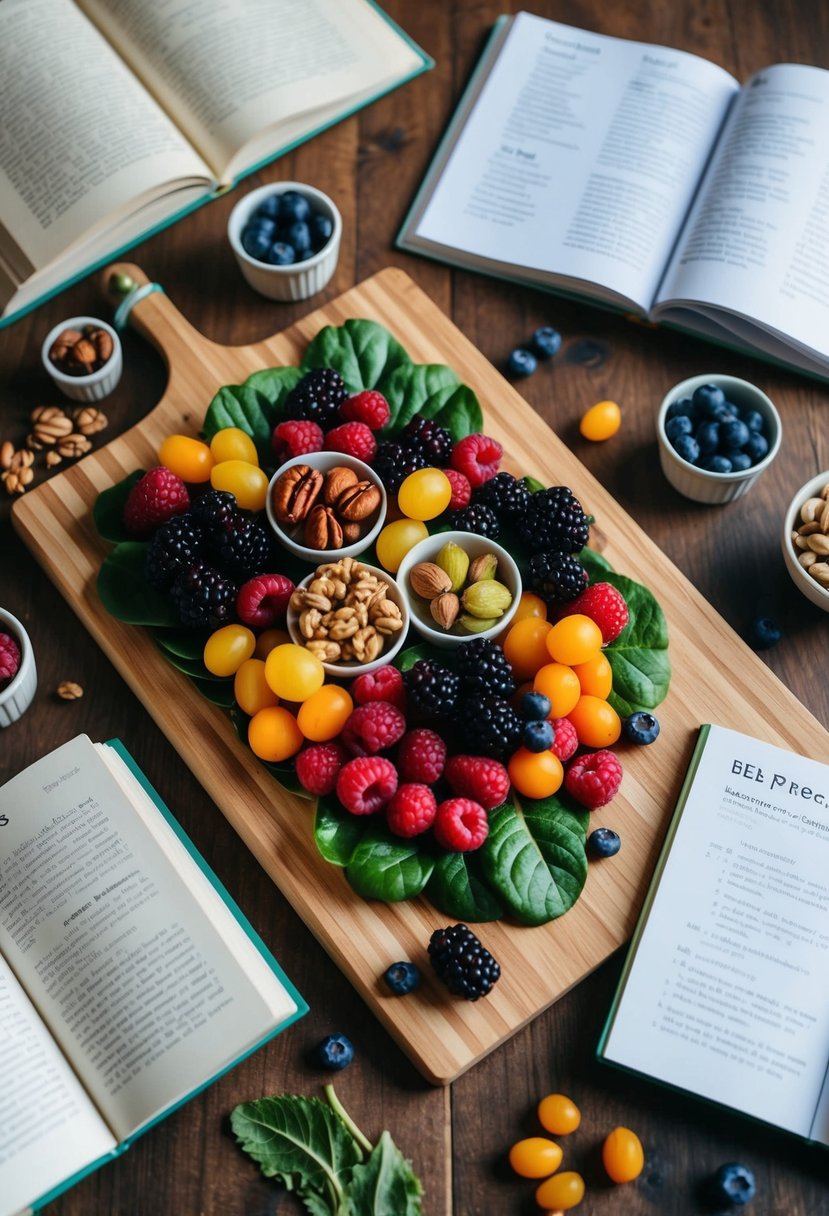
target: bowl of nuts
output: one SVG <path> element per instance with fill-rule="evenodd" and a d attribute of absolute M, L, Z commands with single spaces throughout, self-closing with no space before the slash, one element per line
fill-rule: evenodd
<path fill-rule="evenodd" d="M 463 531 L 448 531 L 434 534 L 417 543 L 405 556 L 397 573 L 397 579 L 408 600 L 412 625 L 425 639 L 439 647 L 454 648 L 474 637 L 495 637 L 510 623 L 517 609 L 522 590 L 522 583 L 518 566 L 506 549 L 483 536 Z"/>
<path fill-rule="evenodd" d="M 91 402 L 101 400 L 114 390 L 121 377 L 123 363 L 120 339 L 114 329 L 104 321 L 88 316 L 78 316 L 62 322 L 50 331 L 42 345 L 42 362 L 54 382 L 66 396 L 74 400 Z"/>
<path fill-rule="evenodd" d="M 267 517 L 278 539 L 292 554 L 310 562 L 318 562 L 323 555 L 335 558 L 357 556 L 372 544 L 381 530 L 385 520 L 387 501 L 385 489 L 375 472 L 359 459 L 337 452 L 317 452 L 290 459 L 277 470 L 269 484 L 266 502 Z"/>
<path fill-rule="evenodd" d="M 408 604 L 397 583 L 383 571 L 347 556 L 320 565 L 297 585 L 290 599 L 287 614 L 287 628 L 293 643 L 304 646 L 319 658 L 326 672 L 333 677 L 350 678 L 373 671 L 389 662 L 402 647 L 409 628 Z"/>
<path fill-rule="evenodd" d="M 787 569 L 795 585 L 813 603 L 829 613 L 829 469 L 817 475 L 798 490 L 791 501 L 785 515 L 781 539 L 782 552 Z"/>

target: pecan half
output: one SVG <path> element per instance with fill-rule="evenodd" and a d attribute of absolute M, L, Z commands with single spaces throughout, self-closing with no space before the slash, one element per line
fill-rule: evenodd
<path fill-rule="evenodd" d="M 332 509 L 317 503 L 311 510 L 305 522 L 305 544 L 310 548 L 321 550 L 341 548 L 343 543 L 342 528 Z"/>
<path fill-rule="evenodd" d="M 367 480 L 358 482 L 341 493 L 336 502 L 337 515 L 346 522 L 359 522 L 365 520 L 379 507 L 381 500 L 381 493 L 377 486 Z"/>
<path fill-rule="evenodd" d="M 278 522 L 284 525 L 292 525 L 302 522 L 307 518 L 321 491 L 323 483 L 323 474 L 307 465 L 302 464 L 293 466 L 285 471 L 277 480 L 273 488 L 271 502 L 274 513 Z"/>
<path fill-rule="evenodd" d="M 337 466 L 332 468 L 325 474 L 325 478 L 322 496 L 322 500 L 326 506 L 334 506 L 342 493 L 347 489 L 357 483 L 359 479 L 353 469 L 343 466 Z"/>

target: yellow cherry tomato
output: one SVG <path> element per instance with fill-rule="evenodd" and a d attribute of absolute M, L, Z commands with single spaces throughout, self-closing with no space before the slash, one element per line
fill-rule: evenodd
<path fill-rule="evenodd" d="M 261 659 L 254 657 L 244 661 L 236 672 L 234 680 L 234 698 L 244 713 L 252 716 L 261 709 L 278 704 L 278 699 L 267 683 L 265 676 L 265 662 Z"/>
<path fill-rule="evenodd" d="M 403 480 L 398 492 L 398 506 L 403 515 L 416 520 L 429 520 L 441 514 L 448 507 L 452 494 L 452 487 L 444 472 L 437 468 L 429 467 L 414 471 Z"/>
<path fill-rule="evenodd" d="M 539 1102 L 537 1109 L 538 1118 L 545 1130 L 557 1135 L 568 1135 L 577 1129 L 581 1120 L 581 1115 L 579 1109 L 571 1099 L 565 1095 L 557 1093 L 549 1094 Z"/>
<path fill-rule="evenodd" d="M 283 629 L 272 628 L 264 630 L 257 638 L 254 654 L 255 658 L 265 660 L 272 649 L 278 645 L 290 643 L 291 639 L 289 633 Z"/>
<path fill-rule="evenodd" d="M 303 702 L 322 686 L 325 678 L 325 671 L 321 662 L 314 654 L 303 646 L 292 643 L 277 646 L 270 652 L 265 660 L 265 674 L 268 685 L 280 699 L 293 702 Z"/>
<path fill-rule="evenodd" d="M 428 536 L 428 530 L 424 522 L 408 518 L 404 518 L 385 525 L 376 539 L 376 555 L 382 566 L 391 573 L 396 573 L 406 553 L 417 544 Z"/>
<path fill-rule="evenodd" d="M 536 617 L 546 621 L 548 613 L 547 603 L 539 596 L 532 592 L 523 591 L 520 597 L 519 603 L 513 618 L 514 623 L 528 617 Z"/>
<path fill-rule="evenodd" d="M 529 1137 L 513 1144 L 509 1151 L 509 1163 L 516 1174 L 528 1178 L 544 1178 L 554 1173 L 561 1163 L 563 1153 L 561 1147 L 553 1141 L 543 1137 Z"/>
<path fill-rule="evenodd" d="M 580 422 L 579 429 L 582 436 L 590 441 L 603 441 L 615 435 L 621 426 L 621 410 L 618 404 L 613 401 L 607 400 L 598 402 L 585 412 Z"/>
<path fill-rule="evenodd" d="M 201 483 L 209 480 L 214 461 L 213 456 L 208 445 L 195 438 L 179 434 L 173 434 L 164 439 L 159 450 L 159 462 L 188 483 Z"/>
<path fill-rule="evenodd" d="M 536 1189 L 535 1196 L 536 1202 L 540 1208 L 551 1211 L 566 1211 L 576 1206 L 582 1201 L 585 1191 L 585 1185 L 582 1176 L 572 1170 L 552 1175 Z"/>
<path fill-rule="evenodd" d="M 644 1167 L 644 1149 L 638 1137 L 631 1129 L 620 1126 L 612 1130 L 605 1139 L 602 1150 L 602 1159 L 606 1172 L 614 1183 L 623 1183 L 631 1181 L 638 1177 Z"/>
<path fill-rule="evenodd" d="M 206 641 L 203 653 L 204 666 L 213 674 L 222 677 L 234 675 L 244 661 L 253 655 L 256 641 L 255 636 L 251 630 L 244 626 L 235 623 L 216 629 Z"/>
<path fill-rule="evenodd" d="M 540 752 L 533 752 L 524 747 L 519 747 L 508 760 L 508 772 L 513 786 L 524 796 L 535 799 L 550 797 L 561 787 L 564 775 L 562 763 L 554 752 L 548 749 Z"/>
<path fill-rule="evenodd" d="M 304 737 L 314 742 L 323 742 L 331 740 L 340 734 L 353 709 L 353 700 L 347 690 L 335 684 L 324 684 L 320 688 L 303 702 L 297 713 L 297 723 Z"/>
<path fill-rule="evenodd" d="M 581 696 L 572 710 L 566 715 L 575 727 L 579 741 L 582 745 L 593 748 L 608 748 L 619 739 L 621 732 L 621 721 L 616 711 L 605 700 L 585 693 Z"/>
<path fill-rule="evenodd" d="M 266 762 L 275 763 L 282 762 L 298 752 L 302 746 L 304 739 L 294 716 L 283 706 L 269 706 L 261 709 L 251 718 L 248 727 L 248 743 L 255 755 Z"/>
<path fill-rule="evenodd" d="M 533 682 L 533 689 L 548 698 L 551 704 L 549 719 L 565 717 L 576 707 L 581 693 L 578 677 L 572 669 L 564 663 L 548 663 L 537 670 Z"/>
<path fill-rule="evenodd" d="M 227 491 L 233 494 L 239 507 L 253 511 L 260 511 L 264 508 L 267 496 L 268 477 L 258 466 L 239 459 L 230 459 L 215 465 L 210 473 L 211 484 L 214 489 Z"/>
<path fill-rule="evenodd" d="M 223 428 L 216 432 L 210 442 L 210 449 L 216 464 L 234 459 L 238 459 L 258 466 L 259 460 L 256 447 L 250 435 L 239 427 L 230 427 Z"/>
<path fill-rule="evenodd" d="M 605 654 L 601 651 L 598 655 L 584 663 L 578 664 L 573 667 L 579 681 L 582 693 L 606 699 L 612 690 L 613 678 L 612 668 Z"/>
<path fill-rule="evenodd" d="M 546 647 L 546 637 L 552 627 L 546 619 L 534 615 L 525 617 L 512 624 L 502 643 L 504 654 L 510 664 L 514 678 L 521 680 L 534 677 L 541 666 L 549 663 L 549 653 Z"/>
<path fill-rule="evenodd" d="M 572 667 L 588 661 L 598 654 L 602 646 L 603 640 L 600 628 L 593 620 L 584 614 L 574 613 L 564 617 L 552 627 L 546 638 L 546 645 L 552 660 Z"/>

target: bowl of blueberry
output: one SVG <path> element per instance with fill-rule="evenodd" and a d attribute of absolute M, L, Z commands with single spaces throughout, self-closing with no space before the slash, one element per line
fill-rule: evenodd
<path fill-rule="evenodd" d="M 657 432 L 661 465 L 664 474 L 676 490 L 688 498 L 701 503 L 722 504 L 741 497 L 773 460 L 780 446 L 782 430 L 779 414 L 769 397 L 752 383 L 727 375 L 707 374 L 687 379 L 670 390 L 660 406 L 657 421 Z"/>
<path fill-rule="evenodd" d="M 312 186 L 294 182 L 283 182 L 261 187 L 244 196 L 233 208 L 228 221 L 228 238 L 242 273 L 250 286 L 267 298 L 285 301 L 295 301 L 308 298 L 326 286 L 336 269 L 343 222 L 338 209 L 327 195 Z"/>

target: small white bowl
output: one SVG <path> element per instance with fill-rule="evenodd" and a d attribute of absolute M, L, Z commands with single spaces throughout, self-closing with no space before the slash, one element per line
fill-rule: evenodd
<path fill-rule="evenodd" d="M 385 521 L 387 506 L 387 496 L 384 486 L 372 468 L 357 458 L 338 452 L 318 452 L 300 455 L 285 462 L 276 470 L 269 484 L 266 500 L 266 511 L 268 520 L 279 542 L 294 555 L 315 565 L 321 562 L 348 556 L 355 557 L 368 549 L 379 535 Z M 321 550 L 310 548 L 295 538 L 303 535 L 303 524 L 296 525 L 295 529 L 289 532 L 277 520 L 272 507 L 272 494 L 277 481 L 285 471 L 297 465 L 307 465 L 324 473 L 335 467 L 347 467 L 353 469 L 360 480 L 368 480 L 380 490 L 380 504 L 370 525 L 358 541 L 337 549 Z"/>
<path fill-rule="evenodd" d="M 376 670 L 388 664 L 400 650 L 404 644 L 409 630 L 410 616 L 407 598 L 402 592 L 400 587 L 392 576 L 378 567 L 371 566 L 370 569 L 388 586 L 388 598 L 396 604 L 400 610 L 402 621 L 402 628 L 395 634 L 389 636 L 383 650 L 375 660 L 362 664 L 354 661 L 334 662 L 323 661 L 322 665 L 327 674 L 335 678 L 350 679 Z M 299 628 L 299 612 L 289 604 L 287 615 L 287 629 L 292 641 L 298 645 L 305 646 L 306 642 Z M 305 588 L 317 577 L 316 570 L 298 584 L 298 588 Z"/>
<path fill-rule="evenodd" d="M 507 550 L 488 538 L 467 531 L 447 531 L 433 534 L 416 544 L 405 556 L 397 572 L 398 583 L 408 601 L 412 626 L 428 641 L 438 647 L 449 649 L 455 648 L 475 638 L 495 638 L 508 626 L 517 610 L 522 590 L 522 582 L 518 566 Z M 409 586 L 409 575 L 413 567 L 420 562 L 433 562 L 441 549 L 450 541 L 463 548 L 471 560 L 483 554 L 494 553 L 498 559 L 497 579 L 509 588 L 513 596 L 511 604 L 494 626 L 479 632 L 468 632 L 456 624 L 450 632 L 439 629 L 432 618 L 428 602 L 415 594 Z"/>
<path fill-rule="evenodd" d="M 661 466 L 665 477 L 678 492 L 691 500 L 708 504 L 721 504 L 735 500 L 745 494 L 776 456 L 782 437 L 782 426 L 779 414 L 769 397 L 753 384 L 731 376 L 711 373 L 687 379 L 673 387 L 661 402 L 656 424 Z M 719 473 L 699 468 L 680 457 L 671 444 L 665 432 L 666 413 L 670 405 L 679 398 L 692 396 L 696 389 L 707 384 L 714 384 L 722 389 L 727 399 L 742 408 L 754 408 L 764 416 L 769 449 L 763 459 L 748 469 L 739 472 Z"/>
<path fill-rule="evenodd" d="M 37 673 L 33 650 L 28 634 L 19 620 L 10 613 L 0 608 L 0 631 L 11 635 L 19 645 L 21 653 L 21 659 L 18 671 L 5 688 L 0 689 L 0 729 L 10 725 L 22 715 L 32 702 L 37 686 Z"/>
<path fill-rule="evenodd" d="M 800 509 L 809 498 L 819 497 L 822 489 L 829 484 L 829 469 L 819 474 L 801 487 L 793 497 L 786 511 L 781 536 L 781 548 L 785 564 L 790 576 L 797 587 L 809 600 L 824 611 L 829 612 L 829 590 L 822 587 L 798 561 L 799 550 L 795 547 L 791 535 L 800 525 Z"/>
<path fill-rule="evenodd" d="M 102 400 L 112 392 L 120 381 L 123 367 L 122 347 L 118 334 L 110 325 L 98 318 L 87 316 L 76 316 L 68 319 L 55 326 L 46 337 L 41 350 L 42 363 L 54 382 L 66 396 L 73 400 L 90 402 Z M 88 324 L 106 331 L 113 340 L 113 351 L 108 361 L 96 371 L 88 375 L 71 375 L 64 372 L 51 361 L 49 353 L 58 336 L 67 329 L 83 330 Z"/>
<path fill-rule="evenodd" d="M 306 299 L 323 289 L 330 280 L 336 269 L 342 232 L 342 217 L 332 199 L 321 191 L 307 184 L 288 181 L 264 186 L 250 192 L 238 201 L 229 216 L 227 232 L 229 241 L 242 273 L 249 285 L 266 298 L 283 301 L 296 301 Z M 327 216 L 333 223 L 333 234 L 322 248 L 306 260 L 285 266 L 272 265 L 252 257 L 242 246 L 241 235 L 248 220 L 265 199 L 293 189 L 307 198 L 313 212 Z"/>

